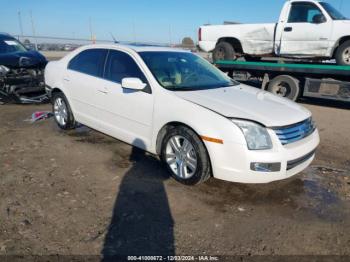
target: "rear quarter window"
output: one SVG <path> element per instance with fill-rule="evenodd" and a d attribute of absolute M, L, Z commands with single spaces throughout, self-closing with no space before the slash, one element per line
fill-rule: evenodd
<path fill-rule="evenodd" d="M 108 50 L 102 49 L 90 49 L 81 52 L 77 55 L 70 61 L 68 65 L 68 69 L 93 76 L 100 77 L 104 76 L 103 75 L 104 67 L 107 51 Z"/>

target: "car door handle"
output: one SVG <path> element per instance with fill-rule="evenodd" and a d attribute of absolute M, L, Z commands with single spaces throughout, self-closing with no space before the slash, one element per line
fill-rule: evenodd
<path fill-rule="evenodd" d="M 62 79 L 67 82 L 69 82 L 71 80 L 67 78 Z"/>
<path fill-rule="evenodd" d="M 293 28 L 291 27 L 285 27 L 284 30 L 286 32 L 292 32 L 293 30 Z"/>
<path fill-rule="evenodd" d="M 109 93 L 108 92 L 108 89 L 106 88 L 100 88 L 102 89 L 98 89 L 98 92 L 105 94 Z"/>

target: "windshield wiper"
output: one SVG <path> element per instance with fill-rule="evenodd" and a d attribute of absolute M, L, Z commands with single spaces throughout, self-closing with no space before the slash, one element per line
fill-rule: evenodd
<path fill-rule="evenodd" d="M 199 88 L 183 87 L 169 86 L 164 88 L 168 89 L 166 90 L 175 91 L 189 91 L 202 90 Z"/>

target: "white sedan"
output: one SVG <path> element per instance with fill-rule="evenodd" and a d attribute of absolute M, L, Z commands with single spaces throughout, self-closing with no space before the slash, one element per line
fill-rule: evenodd
<path fill-rule="evenodd" d="M 52 98 L 55 120 L 61 129 L 73 129 L 78 122 L 154 154 L 159 155 L 174 178 L 183 184 L 194 185 L 205 181 L 211 177 L 234 182 L 249 183 L 265 183 L 288 178 L 304 170 L 314 159 L 316 147 L 319 143 L 319 136 L 310 112 L 298 104 L 257 89 L 235 82 L 205 60 L 190 52 L 169 48 L 138 46 L 112 45 L 96 45 L 81 47 L 60 60 L 48 63 L 45 73 L 47 91 Z"/>

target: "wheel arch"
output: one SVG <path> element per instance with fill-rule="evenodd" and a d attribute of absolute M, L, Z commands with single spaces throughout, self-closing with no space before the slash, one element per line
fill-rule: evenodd
<path fill-rule="evenodd" d="M 56 93 L 63 93 L 63 92 L 60 88 L 56 87 L 54 87 L 51 92 L 52 95 Z"/>
<path fill-rule="evenodd" d="M 51 96 L 50 94 L 51 101 L 53 104 L 53 100 L 54 94 L 61 93 L 64 95 L 67 100 L 69 104 L 69 106 L 72 112 L 71 112 L 74 118 L 76 119 L 75 108 L 74 110 L 74 105 L 72 105 L 72 101 L 71 101 L 70 97 L 67 96 L 63 89 L 56 86 L 57 87 L 53 87 L 51 91 Z"/>
<path fill-rule="evenodd" d="M 216 45 L 217 45 L 222 42 L 227 42 L 231 44 L 235 50 L 237 52 L 243 54 L 244 52 L 242 44 L 237 38 L 233 37 L 221 37 L 223 38 L 219 38 Z"/>
<path fill-rule="evenodd" d="M 211 156 L 208 149 L 206 145 L 197 131 L 195 130 L 190 126 L 182 122 L 177 121 L 173 121 L 164 125 L 159 131 L 157 135 L 156 144 L 156 152 L 160 157 L 162 148 L 163 140 L 164 138 L 169 129 L 174 128 L 179 126 L 183 126 L 190 129 L 191 130 L 195 133 L 202 142 L 205 149 L 207 153 L 209 161 L 210 168 L 212 169 L 212 163 Z"/>
<path fill-rule="evenodd" d="M 161 153 L 162 147 L 162 143 L 165 136 L 169 129 L 174 128 L 179 126 L 183 126 L 186 127 L 190 129 L 200 138 L 200 136 L 193 128 L 186 124 L 182 122 L 178 121 L 171 121 L 173 122 L 169 122 L 164 125 L 163 126 L 159 131 L 157 135 L 156 142 L 156 152 L 159 156 Z"/>
<path fill-rule="evenodd" d="M 340 46 L 347 41 L 349 41 L 350 39 L 350 35 L 346 35 L 348 36 L 344 36 L 339 39 L 336 43 L 336 44 L 333 49 L 332 54 L 332 58 L 335 58 L 337 51 Z"/>
<path fill-rule="evenodd" d="M 156 152 L 159 156 L 161 153 L 162 147 L 162 143 L 165 136 L 169 129 L 181 126 L 185 127 L 193 131 L 199 138 L 202 141 L 205 148 L 206 149 L 210 160 L 210 155 L 208 151 L 207 147 L 203 141 L 200 134 L 193 128 L 187 124 L 184 123 L 179 121 L 171 121 L 173 122 L 169 122 L 162 127 L 159 131 L 157 135 L 156 142 Z"/>
<path fill-rule="evenodd" d="M 53 87 L 49 92 L 49 97 L 51 100 L 51 102 L 53 102 L 53 98 L 55 94 L 60 93 L 65 93 L 62 91 L 63 90 L 57 87 Z"/>

